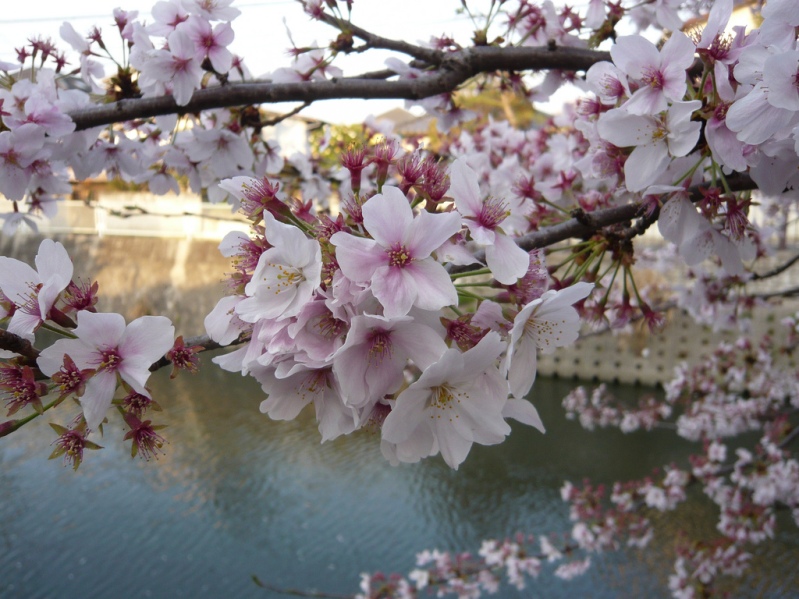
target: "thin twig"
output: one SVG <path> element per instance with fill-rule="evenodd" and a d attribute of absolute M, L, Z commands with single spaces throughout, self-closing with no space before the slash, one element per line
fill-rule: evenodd
<path fill-rule="evenodd" d="M 161 213 L 153 212 L 139 206 L 124 206 L 125 209 L 131 211 L 127 213 L 122 211 L 98 204 L 92 207 L 106 212 L 110 215 L 125 219 L 133 217 L 144 216 L 154 216 L 162 218 L 166 218 L 192 216 L 209 220 L 228 222 L 246 223 L 247 222 L 239 218 L 227 217 L 223 217 L 185 211 L 177 213 Z"/>
<path fill-rule="evenodd" d="M 265 127 L 272 126 L 276 125 L 285 120 L 297 114 L 312 104 L 312 101 L 306 101 L 297 107 L 286 113 L 277 117 L 261 122 L 259 126 Z"/>
<path fill-rule="evenodd" d="M 372 33 L 348 21 L 340 19 L 324 12 L 317 19 L 345 33 L 349 33 L 366 42 L 367 48 L 377 48 L 395 51 L 404 54 L 433 65 L 439 65 L 442 61 L 445 54 L 441 51 L 423 47 L 403 41 L 386 38 Z"/>
<path fill-rule="evenodd" d="M 799 261 L 799 253 L 784 263 L 770 270 L 763 273 L 754 273 L 751 280 L 761 280 L 773 277 L 778 275 L 782 273 Z"/>
<path fill-rule="evenodd" d="M 320 591 L 295 589 L 291 588 L 283 588 L 264 582 L 253 574 L 252 579 L 255 584 L 260 587 L 280 594 L 304 597 L 339 599 L 354 599 L 355 595 L 330 593 Z"/>
<path fill-rule="evenodd" d="M 750 297 L 761 299 L 768 299 L 782 297 L 793 297 L 799 295 L 799 287 L 793 287 L 778 291 L 750 294 L 749 298 Z"/>

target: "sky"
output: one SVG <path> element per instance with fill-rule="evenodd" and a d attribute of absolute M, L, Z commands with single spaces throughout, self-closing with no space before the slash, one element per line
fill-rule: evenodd
<path fill-rule="evenodd" d="M 253 75 L 261 75 L 291 63 L 285 51 L 290 47 L 287 25 L 297 46 L 328 42 L 335 30 L 327 26 L 310 20 L 295 0 L 237 0 L 232 4 L 243 12 L 232 24 L 236 37 L 230 47 L 233 52 L 243 56 Z M 108 33 L 109 39 L 116 40 L 112 16 L 115 7 L 140 11 L 139 18 L 150 20 L 149 12 L 155 0 L 96 0 L 67 3 L 62 0 L 36 0 L 28 2 L 5 0 L 0 15 L 0 60 L 15 60 L 14 48 L 22 46 L 28 38 L 35 35 L 50 36 L 74 56 L 70 47 L 60 39 L 58 31 L 63 21 L 70 21 L 80 34 L 85 34 L 96 24 Z M 353 22 L 373 32 L 387 37 L 414 42 L 429 39 L 430 35 L 445 33 L 464 43 L 468 42 L 472 31 L 468 17 L 456 14 L 460 0 L 355 0 Z M 336 100 L 316 103 L 301 114 L 331 122 L 361 122 L 369 114 L 379 114 L 404 103 L 400 100 Z M 353 57 L 343 57 L 335 62 L 349 75 L 385 68 L 383 62 L 390 54 L 386 52 L 369 52 Z M 488 2 L 477 0 L 474 4 L 479 6 Z M 292 106 L 281 105 L 276 108 L 288 109 Z"/>

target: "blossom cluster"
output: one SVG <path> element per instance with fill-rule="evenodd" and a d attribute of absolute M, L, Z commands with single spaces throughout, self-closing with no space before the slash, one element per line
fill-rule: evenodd
<path fill-rule="evenodd" d="M 41 327 L 64 337 L 34 355 L 25 356 L 12 351 L 0 350 L 0 398 L 6 401 L 9 416 L 30 405 L 39 415 L 70 397 L 80 402 L 81 412 L 69 428 L 59 425 L 52 425 L 59 435 L 53 457 L 63 456 L 77 468 L 82 460 L 83 449 L 100 447 L 86 438 L 89 434 L 100 430 L 119 387 L 127 394 L 120 402 L 122 414 L 132 431 L 124 439 L 133 439 L 132 451 L 149 458 L 161 447 L 163 440 L 149 420 L 139 420 L 148 407 L 158 408 L 146 386 L 152 364 L 160 359 L 173 347 L 174 328 L 168 318 L 161 316 L 143 316 L 127 324 L 120 314 L 96 312 L 98 285 L 73 281 L 73 265 L 62 243 L 44 239 L 35 258 L 36 269 L 21 261 L 0 256 L 0 319 L 8 322 L 7 331 L 29 342 L 34 341 L 36 333 Z M 3 430 L 6 435 L 19 421 L 4 422 Z M 52 382 L 37 381 L 33 368 Z M 180 338 L 176 350 L 186 350 Z"/>
<path fill-rule="evenodd" d="M 454 554 L 436 549 L 423 551 L 416 555 L 416 568 L 405 577 L 394 574 L 387 576 L 381 573 L 361 575 L 361 592 L 355 596 L 360 599 L 376 599 L 382 597 L 395 597 L 399 599 L 413 599 L 433 590 L 440 596 L 450 594 L 459 597 L 480 597 L 483 593 L 495 594 L 500 590 L 503 579 L 518 590 L 525 590 L 530 578 L 536 579 L 545 567 L 557 565 L 553 574 L 563 580 L 570 580 L 584 573 L 591 565 L 590 557 L 567 560 L 568 554 L 576 549 L 573 545 L 553 540 L 545 536 L 537 537 L 518 535 L 511 539 L 483 541 L 477 556 L 468 553 Z"/>
<path fill-rule="evenodd" d="M 260 409 L 275 419 L 292 419 L 307 405 L 313 403 L 324 441 L 370 424 L 380 427 L 383 453 L 392 462 L 413 462 L 439 453 L 450 466 L 457 469 L 474 443 L 489 445 L 502 442 L 509 433 L 508 417 L 544 430 L 534 406 L 525 399 L 535 380 L 537 351 L 552 351 L 577 339 L 580 319 L 573 305 L 587 298 L 593 285 L 582 282 L 545 292 L 549 280 L 539 252 L 531 256 L 506 239 L 504 202 L 482 195 L 475 172 L 460 160 L 452 164 L 435 202 L 418 193 L 407 176 L 416 158 L 395 160 L 401 179 L 399 187 L 381 181 L 379 193 L 353 195 L 335 221 L 326 216 L 298 218 L 268 179 L 239 178 L 221 183 L 237 196 L 255 225 L 253 236 L 231 233 L 220 246 L 237 268 L 230 280 L 231 294 L 221 300 L 205 321 L 210 338 L 223 345 L 241 337 L 247 342 L 234 352 L 214 359 L 224 369 L 254 376 L 268 395 Z M 447 267 L 479 263 L 479 250 L 484 250 L 485 268 L 459 273 L 448 272 Z M 493 250 L 509 243 L 515 248 L 507 260 Z M 508 293 L 525 283 L 529 293 Z M 431 165 L 434 178 L 442 167 Z"/>

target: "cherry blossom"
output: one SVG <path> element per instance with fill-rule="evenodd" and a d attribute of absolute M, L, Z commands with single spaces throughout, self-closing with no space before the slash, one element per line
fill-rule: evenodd
<path fill-rule="evenodd" d="M 149 397 L 146 387 L 150 365 L 161 357 L 172 347 L 174 339 L 174 328 L 168 318 L 160 316 L 143 316 L 126 325 L 123 317 L 118 314 L 98 314 L 84 311 L 77 314 L 76 339 L 61 339 L 42 351 L 38 366 L 46 375 L 51 376 L 60 370 L 65 356 L 69 356 L 80 369 L 94 368 L 95 373 L 87 383 L 80 401 L 88 428 L 94 431 L 101 424 L 110 405 L 118 382 L 117 375 L 137 392 Z"/>
<path fill-rule="evenodd" d="M 682 100 L 686 90 L 685 72 L 693 61 L 695 46 L 685 34 L 678 31 L 671 35 L 660 51 L 650 41 L 638 36 L 623 36 L 617 39 L 611 50 L 611 55 L 616 66 L 630 78 L 639 82 L 639 87 L 622 106 L 632 114 L 655 114 L 667 109 L 669 100 L 675 102 Z"/>
<path fill-rule="evenodd" d="M 264 216 L 267 241 L 273 246 L 260 256 L 251 281 L 245 287 L 246 298 L 236 305 L 236 314 L 246 322 L 255 322 L 260 319 L 281 319 L 296 316 L 312 296 L 320 281 L 322 264 L 319 244 L 315 241 L 307 238 L 297 228 L 278 222 L 268 211 Z"/>
<path fill-rule="evenodd" d="M 16 51 L 16 62 L 0 62 L 0 188 L 4 234 L 42 222 L 72 190 L 70 182 L 100 175 L 147 187 L 154 194 L 188 188 L 214 202 L 227 201 L 251 223 L 251 232 L 226 236 L 219 250 L 233 262 L 223 297 L 204 321 L 211 340 L 236 348 L 212 359 L 223 370 L 256 377 L 265 395 L 260 409 L 273 419 L 292 419 L 312 402 L 323 441 L 366 427 L 381 431 L 380 450 L 391 463 L 414 462 L 438 454 L 456 469 L 475 444 L 499 444 L 508 434 L 508 417 L 544 430 L 528 394 L 535 382 L 537 355 L 576 341 L 581 316 L 597 328 L 664 323 L 659 304 L 675 304 L 716 329 L 747 325 L 746 314 L 774 296 L 754 288 L 784 266 L 763 263 L 795 215 L 799 138 L 797 1 L 767 0 L 760 29 L 728 28 L 733 2 L 720 0 L 711 7 L 702 35 L 687 30 L 680 18 L 696 8 L 674 0 L 630 4 L 592 2 L 584 9 L 499 1 L 484 15 L 471 11 L 477 27 L 472 41 L 434 35 L 428 43 L 397 42 L 360 30 L 352 2 L 304 1 L 305 13 L 334 27 L 331 43 L 291 42 L 293 63 L 258 81 L 228 48 L 234 38 L 232 0 L 158 1 L 147 20 L 118 8 L 113 15 L 123 50 L 97 27 L 82 35 L 65 23 L 60 35 L 78 56 L 63 52 L 54 41 L 34 36 Z M 799 330 L 793 317 L 782 323 L 786 340 L 738 341 L 678 369 L 663 399 L 648 395 L 632 406 L 615 400 L 606 388 L 573 391 L 563 402 L 568 415 L 587 428 L 614 426 L 625 432 L 665 427 L 698 446 L 685 468 L 672 464 L 636 480 L 563 487 L 573 523 L 562 538 L 524 535 L 485 543 L 477 556 L 435 550 L 421 553 L 408 577 L 363 576 L 363 596 L 415 596 L 422 588 L 468 596 L 498 591 L 502 573 L 518 589 L 548 566 L 563 580 L 585 573 L 596 552 L 649 544 L 658 519 L 646 514 L 676 509 L 695 483 L 717 508 L 717 537 L 678 544 L 669 588 L 676 596 L 711 595 L 717 577 L 741 575 L 756 547 L 779 532 L 778 506 L 799 515 L 799 467 L 789 444 L 798 401 L 795 369 L 784 366 L 795 352 Z M 164 439 L 144 411 L 158 408 L 145 387 L 150 365 L 165 356 L 190 369 L 197 365 L 193 349 L 171 341 L 172 327 L 164 317 L 145 317 L 126 326 L 118 314 L 97 314 L 97 284 L 71 282 L 72 265 L 59 243 L 43 242 L 34 268 L 0 257 L 0 317 L 4 322 L 0 391 L 9 411 L 29 414 L 0 424 L 1 436 L 74 396 L 85 413 L 67 426 L 56 425 L 56 452 L 77 468 L 116 393 L 132 451 L 147 458 L 163 451 Z M 286 92 L 305 103 L 345 93 L 383 97 L 397 93 L 435 117 L 439 133 L 424 144 L 372 119 L 356 130 L 360 141 L 346 148 L 327 127 L 313 150 L 283 157 L 275 141 L 266 139 L 261 102 Z M 474 88 L 526 100 L 544 99 L 568 81 L 587 91 L 577 104 L 530 127 L 511 122 L 522 116 L 511 109 L 481 116 L 466 107 Z M 354 78 L 340 69 L 342 54 L 392 48 L 385 70 Z M 581 67 L 549 69 L 540 83 L 525 77 L 528 46 L 547 47 L 544 63 L 567 57 Z M 153 117 L 165 95 L 185 107 L 200 88 L 223 100 L 207 110 Z M 42 350 L 25 343 L 42 324 L 65 338 Z M 630 31 L 652 26 L 670 30 L 661 47 Z M 92 121 L 103 102 L 121 122 Z M 654 250 L 639 241 L 644 233 L 670 242 Z M 685 280 L 674 285 L 675 256 L 688 268 Z M 513 55 L 514 72 L 497 70 L 495 61 Z M 595 47 L 608 49 L 613 62 L 600 62 Z M 227 101 L 247 89 L 248 104 Z"/>
<path fill-rule="evenodd" d="M 525 397 L 532 387 L 536 375 L 537 349 L 550 354 L 555 348 L 573 343 L 579 335 L 579 317 L 572 305 L 587 297 L 593 289 L 593 285 L 586 283 L 577 283 L 570 287 L 556 291 L 551 290 L 524 306 L 515 317 L 510 336 L 510 345 L 503 363 L 503 370 L 507 374 L 511 393 L 516 398 Z"/>
<path fill-rule="evenodd" d="M 526 273 L 529 265 L 529 256 L 499 227 L 510 213 L 506 204 L 495 198 L 482 199 L 476 173 L 462 162 L 457 160 L 451 165 L 451 178 L 450 193 L 455 197 L 455 204 L 475 242 L 486 248 L 486 262 L 493 275 L 499 283 L 510 284 L 514 283 Z"/>
<path fill-rule="evenodd" d="M 658 177 L 669 164 L 671 157 L 685 156 L 691 151 L 699 138 L 700 124 L 691 120 L 692 113 L 700 107 L 701 103 L 697 101 L 673 103 L 665 112 L 656 117 L 631 114 L 622 109 L 614 109 L 601 116 L 597 125 L 599 134 L 602 138 L 619 147 L 635 147 L 624 164 L 625 184 L 629 191 L 640 191 L 658 181 Z"/>
<path fill-rule="evenodd" d="M 501 415 L 508 393 L 507 383 L 498 368 L 498 358 L 505 348 L 497 333 L 490 333 L 473 348 L 463 353 L 456 349 L 449 349 L 412 384 L 399 395 L 382 428 L 382 438 L 389 443 L 400 445 L 411 439 L 413 447 L 397 452 L 399 461 L 415 461 L 439 450 L 447 464 L 456 469 L 465 459 L 473 442 L 488 445 L 502 442 L 511 429 Z M 414 450 L 420 453 L 412 460 Z"/>
<path fill-rule="evenodd" d="M 359 409 L 367 406 L 366 417 L 374 404 L 400 388 L 404 379 L 403 371 L 409 359 L 419 368 L 426 369 L 448 349 L 443 340 L 434 329 L 405 316 L 393 319 L 365 314 L 353 317 L 345 343 L 332 355 L 333 369 L 341 387 L 346 404 Z"/>
<path fill-rule="evenodd" d="M 0 292 L 13 303 L 15 309 L 8 325 L 8 331 L 32 339 L 33 333 L 45 319 L 49 318 L 59 296 L 68 286 L 72 278 L 73 264 L 62 244 L 45 238 L 41 243 L 35 259 L 36 271 L 23 262 L 0 255 Z"/>
<path fill-rule="evenodd" d="M 196 51 L 195 45 L 188 33 L 177 29 L 168 36 L 169 49 L 155 50 L 150 52 L 141 68 L 142 86 L 152 95 L 160 94 L 167 89 L 171 90 L 177 104 L 184 105 L 188 103 L 192 96 L 194 91 L 200 87 L 202 72 Z"/>
<path fill-rule="evenodd" d="M 426 310 L 438 310 L 445 306 L 458 304 L 456 291 L 445 270 L 430 254 L 461 229 L 461 218 L 456 212 L 433 214 L 423 211 L 414 216 L 408 200 L 398 188 L 389 187 L 371 198 L 362 206 L 364 227 L 373 239 L 366 239 L 342 232 L 335 233 L 330 239 L 336 247 L 336 257 L 344 275 L 356 282 L 371 281 L 371 291 L 383 307 L 385 316 L 392 318 L 406 315 L 413 306 Z"/>

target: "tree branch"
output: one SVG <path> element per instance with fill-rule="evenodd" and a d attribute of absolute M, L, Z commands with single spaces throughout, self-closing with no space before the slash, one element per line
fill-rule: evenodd
<path fill-rule="evenodd" d="M 773 277 L 778 275 L 785 271 L 799 261 L 799 253 L 788 260 L 784 263 L 770 270 L 763 273 L 755 273 L 752 278 L 752 280 L 761 280 Z"/>
<path fill-rule="evenodd" d="M 750 297 L 761 299 L 783 298 L 799 296 L 799 286 L 785 289 L 779 291 L 769 292 L 750 294 L 749 298 Z"/>
<path fill-rule="evenodd" d="M 262 127 L 267 127 L 276 125 L 289 118 L 299 113 L 306 108 L 310 106 L 312 102 L 306 101 L 290 111 L 286 113 L 268 120 L 260 122 L 259 125 Z"/>
<path fill-rule="evenodd" d="M 132 99 L 76 110 L 69 113 L 78 131 L 124 121 L 170 114 L 187 114 L 209 109 L 276 102 L 308 102 L 333 99 L 396 99 L 417 100 L 453 91 L 461 84 L 479 73 L 507 70 L 512 71 L 559 69 L 569 71 L 587 70 L 594 63 L 611 59 L 608 53 L 575 48 L 514 47 L 507 48 L 479 47 L 446 54 L 439 68 L 430 75 L 414 79 L 384 80 L 373 78 L 342 78 L 330 80 L 289 83 L 256 82 L 232 84 L 195 91 L 189 103 L 179 107 L 172 96 Z"/>
<path fill-rule="evenodd" d="M 370 47 L 395 51 L 404 54 L 433 65 L 441 64 L 444 56 L 443 51 L 426 48 L 403 41 L 389 39 L 379 36 L 353 24 L 352 22 L 340 19 L 324 12 L 317 19 L 339 30 L 343 33 L 349 33 L 361 39 Z"/>
<path fill-rule="evenodd" d="M 529 233 L 517 239 L 517 245 L 527 251 L 539 248 L 544 248 L 565 240 L 573 238 L 587 238 L 603 228 L 632 220 L 643 215 L 644 203 L 637 202 L 620 206 L 597 210 L 589 213 L 582 213 L 579 218 L 573 218 L 558 224 Z M 754 182 L 747 174 L 729 178 L 728 183 L 732 191 L 739 191 L 757 188 Z M 688 189 L 691 201 L 696 202 L 701 200 L 703 196 L 701 189 L 707 188 L 707 184 L 703 183 Z M 451 274 L 469 271 L 481 267 L 475 263 L 470 265 L 452 266 L 447 269 Z M 475 258 L 485 264 L 485 255 L 483 251 L 474 253 Z M 653 220 L 657 220 L 656 213 Z M 653 218 L 648 215 L 644 218 Z"/>
<path fill-rule="evenodd" d="M 0 328 L 0 349 L 7 350 L 25 357 L 25 362 L 29 365 L 35 365 L 40 352 L 27 340 Z"/>

